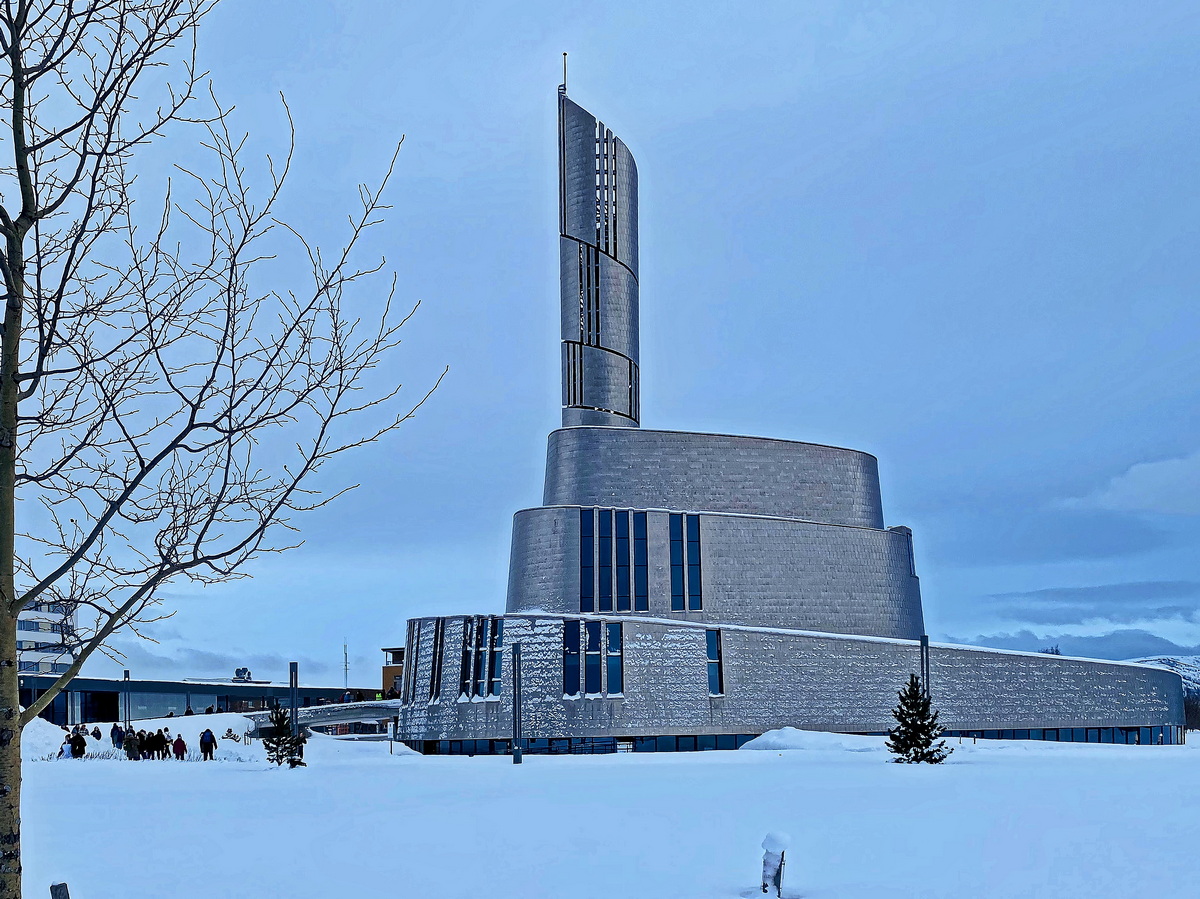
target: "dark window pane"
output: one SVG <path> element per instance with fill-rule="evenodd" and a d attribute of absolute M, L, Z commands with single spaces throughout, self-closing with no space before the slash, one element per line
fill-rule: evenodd
<path fill-rule="evenodd" d="M 618 597 L 623 597 L 627 602 L 630 595 L 629 567 L 620 565 L 617 569 L 617 591 Z M 628 604 L 625 608 L 628 609 Z"/>
<path fill-rule="evenodd" d="M 708 665 L 708 678 L 710 694 L 717 695 L 721 695 L 723 691 L 721 680 L 721 667 L 719 662 L 710 662 Z"/>
<path fill-rule="evenodd" d="M 640 540 L 645 540 L 647 535 L 646 526 L 646 513 L 637 511 L 634 515 L 633 529 L 635 539 Z"/>
<path fill-rule="evenodd" d="M 607 676 L 608 680 L 607 691 L 610 694 L 616 694 L 623 693 L 623 681 L 622 660 L 620 655 L 609 655 L 607 659 Z"/>
<path fill-rule="evenodd" d="M 608 651 L 611 654 L 615 653 L 619 655 L 622 651 L 622 625 L 619 623 L 609 623 L 607 627 Z"/>
<path fill-rule="evenodd" d="M 588 652 L 599 652 L 600 648 L 600 630 L 601 622 L 597 621 L 589 621 L 585 623 L 586 643 L 585 650 Z"/>
<path fill-rule="evenodd" d="M 571 654 L 564 655 L 563 668 L 563 691 L 565 695 L 571 696 L 578 695 L 580 683 L 579 672 L 579 656 Z"/>
<path fill-rule="evenodd" d="M 689 543 L 694 543 L 698 544 L 700 542 L 699 515 L 687 515 L 687 539 Z"/>
<path fill-rule="evenodd" d="M 601 692 L 601 675 L 600 658 L 599 654 L 590 653 L 585 656 L 585 692 L 588 694 L 597 694 Z"/>
<path fill-rule="evenodd" d="M 678 541 L 672 541 L 670 549 L 670 561 L 673 566 L 676 565 L 682 566 L 683 562 L 683 544 Z"/>
<path fill-rule="evenodd" d="M 590 509 L 580 509 L 580 533 L 589 537 L 593 535 L 594 510 Z"/>
<path fill-rule="evenodd" d="M 612 510 L 599 510 L 598 523 L 599 525 L 598 532 L 600 539 L 610 538 L 612 534 Z"/>
<path fill-rule="evenodd" d="M 696 736 L 679 736 L 677 739 L 677 747 L 678 751 L 696 751 Z"/>
<path fill-rule="evenodd" d="M 629 535 L 629 512 L 617 512 L 615 521 L 616 529 L 616 535 L 618 540 L 628 539 Z"/>
<path fill-rule="evenodd" d="M 669 526 L 670 532 L 670 539 L 673 541 L 682 541 L 682 516 L 679 514 L 671 514 Z"/>
<path fill-rule="evenodd" d="M 646 541 L 642 540 L 636 540 L 634 546 L 634 563 L 638 566 L 645 566 L 648 564 L 647 553 L 647 548 Z"/>
<path fill-rule="evenodd" d="M 564 646 L 568 652 L 578 654 L 580 649 L 580 622 L 577 620 L 569 620 L 564 623 Z"/>
<path fill-rule="evenodd" d="M 717 748 L 721 750 L 732 750 L 737 748 L 736 739 L 735 735 L 717 735 Z"/>
<path fill-rule="evenodd" d="M 712 735 L 700 735 L 698 738 L 698 750 L 713 750 L 717 748 L 716 737 Z"/>
<path fill-rule="evenodd" d="M 634 587 L 635 597 L 635 611 L 648 611 L 648 568 L 643 565 L 635 568 L 635 583 Z"/>
<path fill-rule="evenodd" d="M 676 747 L 676 738 L 673 736 L 661 736 L 657 738 L 657 751 L 663 752 L 668 751 L 675 751 Z"/>
<path fill-rule="evenodd" d="M 710 630 L 706 632 L 706 638 L 707 658 L 711 661 L 716 661 L 719 657 L 719 635 L 717 630 Z"/>

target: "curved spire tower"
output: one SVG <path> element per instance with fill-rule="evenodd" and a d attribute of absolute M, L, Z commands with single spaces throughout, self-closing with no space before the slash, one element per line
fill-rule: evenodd
<path fill-rule="evenodd" d="M 594 116 L 567 97 L 564 84 L 559 89 L 559 193 L 563 427 L 594 425 L 637 428 L 640 418 L 639 383 L 637 176 L 635 161 L 624 143 Z"/>

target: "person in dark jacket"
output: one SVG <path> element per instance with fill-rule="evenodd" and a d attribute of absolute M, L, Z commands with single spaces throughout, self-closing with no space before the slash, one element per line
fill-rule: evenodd
<path fill-rule="evenodd" d="M 114 723 L 110 731 L 110 737 L 113 748 L 122 751 L 125 732 L 118 723 Z"/>
<path fill-rule="evenodd" d="M 102 739 L 102 734 L 100 729 L 97 725 L 92 728 L 91 734 L 92 738 L 98 741 Z"/>
<path fill-rule="evenodd" d="M 217 744 L 217 739 L 210 729 L 205 729 L 200 735 L 199 740 L 202 756 L 202 760 L 214 760 L 214 755 Z"/>
<path fill-rule="evenodd" d="M 123 746 L 126 755 L 129 760 L 141 760 L 141 747 L 138 734 L 131 729 L 124 737 Z"/>
<path fill-rule="evenodd" d="M 173 753 L 176 760 L 183 761 L 187 752 L 187 747 L 182 735 L 178 735 L 172 745 Z"/>
<path fill-rule="evenodd" d="M 70 739 L 71 754 L 72 758 L 82 758 L 86 755 L 87 749 L 86 737 L 79 733 L 75 733 Z"/>
<path fill-rule="evenodd" d="M 195 713 L 191 706 L 189 705 L 185 708 L 184 716 L 193 716 Z"/>
<path fill-rule="evenodd" d="M 150 735 L 144 730 L 139 730 L 137 734 L 137 743 L 142 759 L 146 760 L 151 757 L 150 744 Z"/>

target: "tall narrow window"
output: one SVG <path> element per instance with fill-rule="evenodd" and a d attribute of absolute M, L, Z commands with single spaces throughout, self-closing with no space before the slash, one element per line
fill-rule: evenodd
<path fill-rule="evenodd" d="M 633 517 L 633 552 L 634 574 L 634 611 L 649 611 L 648 594 L 648 561 L 646 512 L 634 512 Z"/>
<path fill-rule="evenodd" d="M 565 696 L 578 696 L 580 685 L 580 620 L 565 620 L 564 624 L 563 637 L 563 692 Z"/>
<path fill-rule="evenodd" d="M 707 668 L 709 691 L 710 695 L 724 695 L 720 634 L 720 630 L 706 630 L 707 658 Z"/>
<path fill-rule="evenodd" d="M 492 618 L 489 677 L 488 696 L 499 696 L 501 677 L 503 650 L 503 630 L 504 620 L 500 618 Z"/>
<path fill-rule="evenodd" d="M 429 688 L 429 699 L 434 702 L 440 698 L 443 663 L 445 618 L 436 618 L 434 627 Z"/>
<path fill-rule="evenodd" d="M 631 611 L 630 570 L 630 523 L 628 511 L 615 511 L 617 593 L 616 606 L 617 611 Z"/>
<path fill-rule="evenodd" d="M 401 692 L 401 699 L 406 703 L 411 703 L 414 684 L 414 669 L 416 664 L 417 644 L 419 632 L 419 623 L 415 620 L 410 620 L 407 627 L 406 642 L 405 663 L 402 672 L 403 677 Z"/>
<path fill-rule="evenodd" d="M 671 513 L 669 527 L 670 535 L 671 593 L 671 611 L 685 611 L 683 518 L 681 514 Z"/>
<path fill-rule="evenodd" d="M 618 622 L 609 622 L 607 626 L 607 644 L 606 648 L 607 670 L 607 695 L 623 694 L 623 659 L 622 624 Z"/>
<path fill-rule="evenodd" d="M 598 609 L 602 612 L 611 612 L 613 608 L 612 547 L 612 510 L 599 510 L 598 535 L 598 546 L 599 596 Z"/>
<path fill-rule="evenodd" d="M 474 655 L 473 649 L 474 629 L 474 618 L 468 617 L 463 619 L 463 627 L 462 648 L 459 685 L 459 698 L 470 696 L 472 684 L 472 666 Z"/>
<path fill-rule="evenodd" d="M 601 693 L 601 621 L 585 621 L 584 626 L 586 639 L 584 657 L 584 680 L 585 694 L 593 695 Z"/>
<path fill-rule="evenodd" d="M 591 612 L 595 611 L 594 592 L 595 588 L 594 567 L 594 547 L 593 542 L 595 509 L 580 509 L 580 612 Z"/>
<path fill-rule="evenodd" d="M 473 674 L 473 696 L 487 696 L 487 654 L 489 646 L 490 619 L 485 617 L 478 617 L 475 629 L 475 644 Z"/>
<path fill-rule="evenodd" d="M 688 610 L 693 611 L 702 610 L 701 563 L 700 528 L 700 519 L 698 515 L 686 515 L 687 544 L 687 557 L 688 579 L 687 585 L 688 601 Z"/>

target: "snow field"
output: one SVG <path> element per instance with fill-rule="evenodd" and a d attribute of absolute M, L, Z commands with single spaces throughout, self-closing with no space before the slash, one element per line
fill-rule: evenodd
<path fill-rule="evenodd" d="M 51 880 L 66 880 L 77 899 L 122 895 L 132 885 L 147 884 L 173 899 L 376 896 L 434 897 L 700 899 L 757 895 L 763 836 L 773 830 L 790 833 L 784 896 L 808 899 L 926 899 L 1044 895 L 1093 899 L 1130 893 L 1185 895 L 1200 878 L 1200 815 L 1186 803 L 1200 785 L 1200 746 L 1146 747 L 1020 742 L 964 743 L 944 766 L 890 765 L 880 738 L 774 734 L 771 739 L 799 741 L 806 749 L 565 757 L 528 756 L 520 767 L 503 757 L 422 757 L 411 753 L 388 755 L 388 744 L 314 737 L 306 754 L 310 767 L 290 771 L 261 764 L 34 763 L 25 767 L 25 881 L 29 896 L 44 896 Z M 63 818 L 85 822 L 86 840 Z"/>

